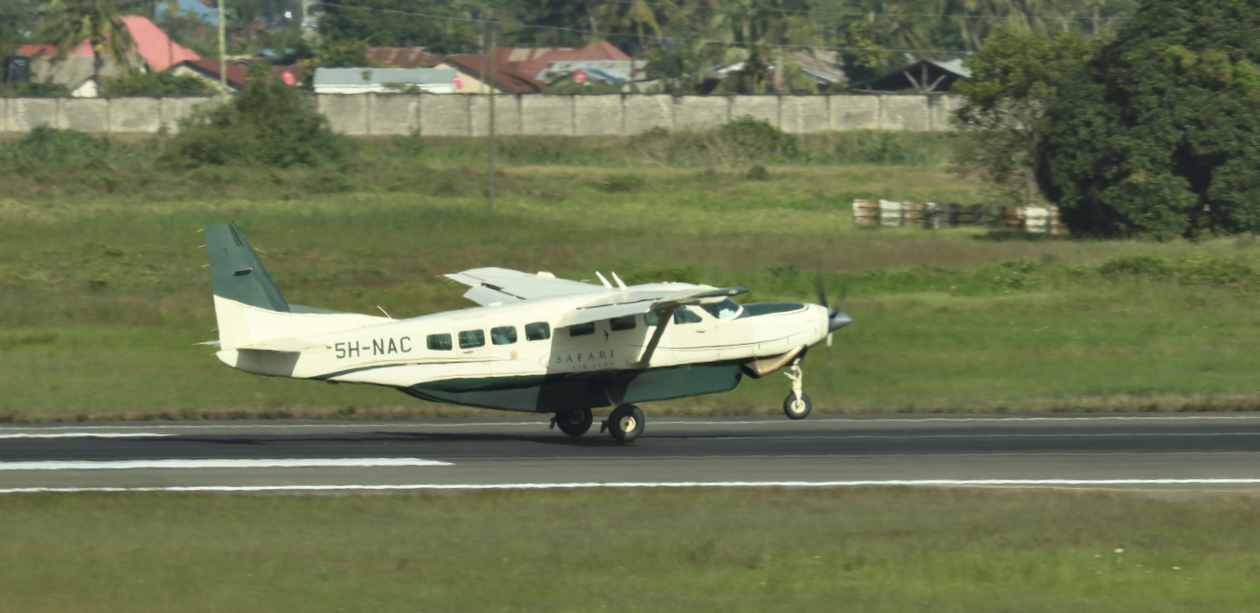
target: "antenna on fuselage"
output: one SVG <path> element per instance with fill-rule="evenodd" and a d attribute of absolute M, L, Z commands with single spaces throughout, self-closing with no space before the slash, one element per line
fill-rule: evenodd
<path fill-rule="evenodd" d="M 612 276 L 615 281 L 620 289 L 625 290 L 628 288 L 625 284 L 618 276 L 615 272 L 611 272 Z"/>
<path fill-rule="evenodd" d="M 392 316 L 391 316 L 379 305 L 377 305 L 377 308 L 388 318 L 392 320 L 393 320 Z"/>
<path fill-rule="evenodd" d="M 595 272 L 597 276 L 604 286 L 608 289 L 612 289 L 612 286 L 606 278 L 598 271 Z"/>

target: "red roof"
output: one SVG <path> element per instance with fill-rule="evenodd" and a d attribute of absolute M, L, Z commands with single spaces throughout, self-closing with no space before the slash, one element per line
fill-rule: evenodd
<path fill-rule="evenodd" d="M 553 47 L 525 48 L 495 48 L 496 58 L 508 64 L 516 74 L 524 75 L 534 79 L 553 62 L 562 61 L 593 61 L 600 60 L 631 61 L 631 58 L 615 46 L 604 40 L 581 48 Z"/>
<path fill-rule="evenodd" d="M 151 70 L 160 71 L 186 60 L 199 60 L 200 56 L 190 49 L 185 48 L 176 43 L 162 30 L 147 18 L 135 15 L 121 17 L 136 43 L 138 54 L 145 59 Z"/>
<path fill-rule="evenodd" d="M 517 69 L 507 62 L 501 60 L 495 63 L 494 80 L 496 85 L 500 88 L 513 93 L 536 93 L 541 91 L 546 84 L 536 80 Z M 462 72 L 470 74 L 483 81 L 482 70 L 486 67 L 485 54 L 465 54 L 448 56 L 444 60 Z"/>
<path fill-rule="evenodd" d="M 440 56 L 428 53 L 421 47 L 377 47 L 367 49 L 367 57 L 372 63 L 390 67 L 407 68 L 425 68 L 430 67 L 442 60 Z"/>
<path fill-rule="evenodd" d="M 151 70 L 160 71 L 186 60 L 197 60 L 201 57 L 193 51 L 176 43 L 163 31 L 145 17 L 130 14 L 121 18 L 136 44 L 135 53 L 143 58 Z M 56 56 L 54 44 L 29 44 L 19 46 L 18 55 L 31 56 L 41 55 Z M 86 40 L 66 54 L 72 56 L 92 56 L 94 51 Z"/>
<path fill-rule="evenodd" d="M 227 63 L 227 80 L 230 86 L 236 89 L 243 89 L 246 85 L 246 81 L 249 65 L 253 63 L 266 63 L 259 60 L 241 61 L 229 61 Z M 185 60 L 182 65 L 197 71 L 209 78 L 218 81 L 220 73 L 220 61 L 216 59 Z M 288 66 L 270 66 L 276 79 L 281 79 L 284 72 L 290 72 L 294 77 L 296 82 L 300 84 L 306 68 L 303 64 Z"/>

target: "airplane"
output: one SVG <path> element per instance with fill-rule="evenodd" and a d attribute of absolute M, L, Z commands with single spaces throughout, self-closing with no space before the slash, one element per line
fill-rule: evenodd
<path fill-rule="evenodd" d="M 847 314 L 828 307 L 819 277 L 819 304 L 776 302 L 740 304 L 730 298 L 749 289 L 674 282 L 627 285 L 613 272 L 614 285 L 597 271 L 600 285 L 558 278 L 549 272 L 528 273 L 500 268 L 479 268 L 443 276 L 471 287 L 463 296 L 481 306 L 405 319 L 334 311 L 287 303 L 240 230 L 234 223 L 204 227 L 219 340 L 202 343 L 218 347 L 216 357 L 233 368 L 259 375 L 386 386 L 423 400 L 499 410 L 554 414 L 550 425 L 573 437 L 584 435 L 593 425 L 593 408 L 612 407 L 601 428 L 618 441 L 629 443 L 641 436 L 647 421 L 635 403 L 730 391 L 746 376 L 757 379 L 786 367 L 792 383 L 783 407 L 786 417 L 803 420 L 811 411 L 811 401 L 804 392 L 801 362 L 807 351 L 853 320 Z"/>

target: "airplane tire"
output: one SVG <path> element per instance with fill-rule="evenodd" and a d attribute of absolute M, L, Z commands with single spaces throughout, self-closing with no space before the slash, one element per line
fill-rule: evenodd
<path fill-rule="evenodd" d="M 555 424 L 566 434 L 573 437 L 577 437 L 587 433 L 593 422 L 592 411 L 588 408 L 564 411 L 560 411 L 555 414 Z"/>
<path fill-rule="evenodd" d="M 614 410 L 608 417 L 608 427 L 612 436 L 620 442 L 627 443 L 632 442 L 640 436 L 645 428 L 646 422 L 643 412 L 636 405 L 624 405 Z"/>
<path fill-rule="evenodd" d="M 812 409 L 812 404 L 807 394 L 802 393 L 800 401 L 798 401 L 794 392 L 790 392 L 784 402 L 783 409 L 786 416 L 791 419 L 796 420 L 805 419 L 810 413 Z"/>

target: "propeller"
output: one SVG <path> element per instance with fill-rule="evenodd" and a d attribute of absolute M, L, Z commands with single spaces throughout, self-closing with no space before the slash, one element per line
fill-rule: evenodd
<path fill-rule="evenodd" d="M 828 328 L 827 343 L 828 348 L 832 346 L 834 331 L 839 329 L 851 323 L 853 319 L 841 310 L 837 310 L 830 307 L 827 299 L 822 276 L 820 269 L 816 275 L 816 289 L 818 296 L 819 304 L 827 309 L 829 318 Z M 842 290 L 840 307 L 844 308 L 845 296 L 846 292 Z"/>

